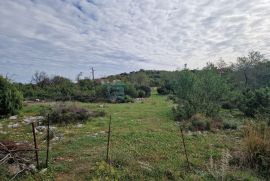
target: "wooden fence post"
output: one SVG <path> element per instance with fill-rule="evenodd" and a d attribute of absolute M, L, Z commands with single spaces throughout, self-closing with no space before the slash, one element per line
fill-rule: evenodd
<path fill-rule="evenodd" d="M 109 156 L 110 144 L 111 130 L 111 116 L 110 114 L 109 127 L 108 132 L 107 147 L 106 161 L 108 165 L 109 164 L 110 166 L 110 160 Z"/>
<path fill-rule="evenodd" d="M 33 121 L 32 124 L 32 128 L 33 138 L 35 149 L 35 154 L 37 165 L 38 170 L 39 168 L 39 164 L 38 149 L 36 139 L 35 126 Z"/>
<path fill-rule="evenodd" d="M 190 164 L 187 153 L 185 141 L 183 131 L 181 126 L 180 124 L 180 129 L 182 140 L 183 145 L 186 159 L 188 165 L 188 169 L 191 170 Z"/>
<path fill-rule="evenodd" d="M 48 164 L 49 154 L 50 138 L 50 118 L 48 113 L 47 122 L 47 148 L 46 152 L 47 150 L 46 155 L 46 168 L 48 168 Z"/>

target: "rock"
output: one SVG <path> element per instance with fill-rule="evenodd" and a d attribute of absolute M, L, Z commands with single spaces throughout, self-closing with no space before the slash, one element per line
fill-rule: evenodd
<path fill-rule="evenodd" d="M 23 119 L 23 122 L 26 124 L 30 124 L 34 122 L 39 122 L 45 119 L 44 116 L 30 116 L 32 117 L 27 117 Z"/>
<path fill-rule="evenodd" d="M 103 131 L 98 132 L 101 134 L 105 134 L 107 132 Z"/>
<path fill-rule="evenodd" d="M 33 164 L 31 164 L 27 167 L 29 168 L 31 172 L 36 173 L 38 171 L 35 165 Z"/>
<path fill-rule="evenodd" d="M 60 141 L 61 139 L 61 138 L 56 136 L 51 140 L 54 141 Z"/>
<path fill-rule="evenodd" d="M 82 124 L 77 124 L 77 127 L 80 128 L 84 125 Z"/>
<path fill-rule="evenodd" d="M 192 135 L 194 134 L 189 130 L 187 133 L 187 135 L 191 136 Z"/>
<path fill-rule="evenodd" d="M 28 118 L 26 118 L 22 120 L 24 121 L 23 122 L 26 124 L 30 124 L 34 121 Z"/>
<path fill-rule="evenodd" d="M 47 128 L 46 126 L 37 126 L 36 129 L 37 131 L 42 132 L 48 129 Z"/>
<path fill-rule="evenodd" d="M 9 119 L 12 120 L 16 120 L 17 119 L 17 115 L 13 115 L 15 116 L 10 116 Z"/>
<path fill-rule="evenodd" d="M 4 131 L 0 131 L 0 134 L 2 134 L 6 135 L 8 133 Z"/>
<path fill-rule="evenodd" d="M 45 119 L 44 116 L 38 116 L 34 117 L 36 120 L 44 120 Z"/>
<path fill-rule="evenodd" d="M 50 126 L 50 130 L 55 131 L 56 131 L 57 128 L 52 126 Z"/>
<path fill-rule="evenodd" d="M 19 124 L 17 122 L 16 124 L 10 125 L 8 125 L 8 128 L 15 128 L 19 127 Z"/>
<path fill-rule="evenodd" d="M 42 169 L 39 173 L 41 174 L 45 174 L 43 173 L 47 172 L 47 168 Z"/>

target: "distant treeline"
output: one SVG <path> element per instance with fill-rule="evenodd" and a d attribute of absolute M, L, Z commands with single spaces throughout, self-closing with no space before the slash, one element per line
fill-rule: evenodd
<path fill-rule="evenodd" d="M 139 98 L 148 97 L 151 95 L 151 89 L 149 86 L 148 77 L 143 74 L 137 74 L 131 77 L 129 81 L 121 81 L 123 80 L 105 78 L 101 79 L 96 79 L 94 80 L 87 78 L 82 79 L 78 78 L 76 82 L 74 82 L 67 78 L 60 76 L 56 76 L 50 77 L 44 72 L 36 72 L 32 77 L 31 83 L 24 84 L 22 83 L 13 83 L 19 91 L 21 91 L 25 100 L 37 100 L 35 99 L 44 100 L 63 101 L 74 100 L 84 102 L 110 101 L 113 102 L 130 102 L 134 98 L 141 97 Z"/>

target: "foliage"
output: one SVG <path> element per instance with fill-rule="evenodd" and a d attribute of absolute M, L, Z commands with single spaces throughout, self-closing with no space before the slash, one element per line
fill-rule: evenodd
<path fill-rule="evenodd" d="M 20 92 L 8 81 L 1 76 L 0 77 L 0 115 L 16 114 L 22 107 L 22 104 L 23 98 Z"/>
<path fill-rule="evenodd" d="M 239 102 L 238 104 L 239 110 L 243 112 L 246 116 L 255 117 L 255 116 L 259 117 L 263 117 L 266 119 L 270 119 L 270 88 L 268 87 L 264 88 L 260 88 L 255 90 L 246 89 L 248 90 L 244 91 L 241 97 L 239 97 Z"/>
<path fill-rule="evenodd" d="M 141 86 L 145 86 L 149 85 L 149 78 L 144 71 L 140 71 L 140 72 L 133 74 L 131 74 L 130 79 L 131 83 L 133 83 L 135 85 Z"/>
<path fill-rule="evenodd" d="M 164 86 L 157 88 L 157 93 L 160 95 L 167 95 L 171 92 Z"/>
<path fill-rule="evenodd" d="M 115 168 L 107 164 L 106 162 L 102 161 L 101 162 L 97 162 L 95 167 L 94 168 L 94 175 L 91 180 L 94 181 L 118 181 L 120 179 L 120 175 L 119 174 Z"/>
<path fill-rule="evenodd" d="M 151 95 L 151 88 L 147 86 L 143 85 L 141 86 L 137 86 L 136 89 L 138 92 L 138 97 L 142 97 L 140 98 L 145 97 L 150 97 Z"/>
<path fill-rule="evenodd" d="M 189 118 L 196 113 L 200 113 L 207 116 L 216 116 L 221 106 L 221 102 L 226 96 L 228 92 L 228 88 L 227 84 L 214 70 L 210 69 L 206 69 L 198 73 L 194 73 L 188 70 L 183 70 L 180 74 L 175 87 L 176 96 L 178 100 L 178 106 L 174 109 L 175 117 L 178 120 L 188 119 Z"/>
<path fill-rule="evenodd" d="M 262 124 L 256 126 L 254 125 L 246 125 L 243 129 L 243 138 L 241 142 L 241 149 L 242 157 L 238 158 L 233 158 L 237 160 L 238 160 L 238 164 L 249 167 L 253 169 L 255 169 L 262 175 L 268 178 L 269 178 L 270 174 L 270 128 L 266 126 L 268 125 Z"/>
<path fill-rule="evenodd" d="M 90 118 L 93 117 L 102 116 L 106 113 L 102 112 L 92 112 L 87 109 L 80 107 L 74 104 L 56 104 L 55 106 L 51 108 L 51 111 L 49 111 L 49 118 L 52 124 L 60 124 L 62 125 L 72 123 L 77 123 L 84 122 Z"/>

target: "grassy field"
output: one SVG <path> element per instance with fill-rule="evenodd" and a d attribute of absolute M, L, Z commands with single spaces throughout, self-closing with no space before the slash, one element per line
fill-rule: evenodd
<path fill-rule="evenodd" d="M 241 135 L 239 130 L 211 132 L 186 133 L 186 141 L 189 159 L 192 165 L 192 171 L 188 170 L 179 129 L 179 126 L 172 120 L 171 109 L 173 104 L 164 97 L 154 94 L 149 98 L 141 102 L 118 104 L 104 104 L 102 109 L 100 104 L 92 103 L 75 103 L 91 110 L 103 109 L 106 113 L 106 117 L 101 117 L 90 120 L 81 127 L 74 125 L 70 125 L 63 127 L 57 127 L 57 133 L 62 136 L 61 140 L 52 144 L 50 158 L 50 165 L 47 172 L 25 177 L 22 179 L 29 180 L 91 180 L 97 173 L 95 164 L 106 159 L 106 143 L 107 137 L 106 132 L 108 128 L 109 115 L 112 115 L 111 160 L 116 172 L 119 174 L 120 180 L 215 180 L 216 177 L 226 173 L 228 180 L 261 180 L 250 170 L 244 170 L 230 167 L 223 171 L 219 166 L 226 150 L 231 150 L 238 145 Z M 31 126 L 21 126 L 17 128 L 8 128 L 6 127 L 10 120 L 1 120 L 2 127 L 8 134 L 0 134 L 0 140 L 32 140 Z M 25 106 L 20 115 L 34 115 L 39 112 L 43 104 L 30 104 Z M 217 165 L 217 169 L 211 168 L 210 163 L 210 158 L 214 159 L 214 165 Z M 38 138 L 40 144 L 45 145 L 40 135 Z M 41 158 L 44 160 L 45 151 L 41 151 Z"/>

